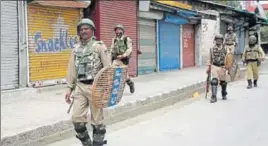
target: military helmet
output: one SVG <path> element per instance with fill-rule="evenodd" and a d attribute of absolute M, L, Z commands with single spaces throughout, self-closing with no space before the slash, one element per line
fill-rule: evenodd
<path fill-rule="evenodd" d="M 228 26 L 227 30 L 230 31 L 228 30 L 233 30 L 233 27 L 232 26 Z"/>
<path fill-rule="evenodd" d="M 83 18 L 77 25 L 77 31 L 78 31 L 80 26 L 85 24 L 90 26 L 91 27 L 95 30 L 96 29 L 95 26 L 94 22 L 91 20 L 87 18 Z"/>
<path fill-rule="evenodd" d="M 124 32 L 124 26 L 121 24 L 119 24 L 114 27 L 114 31 L 118 28 L 122 29 Z"/>
<path fill-rule="evenodd" d="M 215 36 L 214 40 L 221 39 L 223 40 L 224 38 L 222 34 L 219 34 Z"/>
<path fill-rule="evenodd" d="M 253 35 L 250 35 L 249 40 L 250 45 L 251 44 L 255 44 L 257 42 L 257 38 Z"/>

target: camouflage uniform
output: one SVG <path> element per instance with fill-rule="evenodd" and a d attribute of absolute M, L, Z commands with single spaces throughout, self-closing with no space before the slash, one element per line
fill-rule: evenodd
<path fill-rule="evenodd" d="M 226 73 L 227 71 L 225 67 L 225 59 L 227 52 L 226 50 L 221 43 L 220 45 L 215 44 L 214 47 L 210 49 L 210 56 L 209 65 L 211 65 L 211 88 L 212 92 L 211 103 L 213 103 L 217 101 L 217 88 L 218 84 L 220 84 L 222 88 L 222 92 L 221 90 L 222 95 L 222 99 L 225 100 L 227 99 L 227 90 Z M 218 39 L 223 41 L 223 36 L 221 35 L 216 35 L 215 38 L 215 40 L 219 40 Z"/>
<path fill-rule="evenodd" d="M 129 37 L 122 35 L 121 38 L 116 37 L 112 39 L 111 50 L 112 55 L 113 65 L 117 66 L 121 66 L 124 65 L 128 66 L 130 58 L 131 58 L 132 50 L 132 41 Z M 133 93 L 134 93 L 135 89 L 134 86 L 134 82 L 128 77 L 126 78 L 128 78 L 126 82 L 129 86 L 130 88 L 130 92 Z M 113 29 L 116 30 L 118 28 L 122 29 L 124 32 L 124 26 L 120 24 Z M 116 59 L 118 58 L 116 57 L 120 55 L 123 55 L 124 58 L 120 59 Z"/>
<path fill-rule="evenodd" d="M 88 42 L 84 44 L 80 42 L 76 45 L 71 54 L 68 67 L 67 76 L 67 83 L 69 88 L 71 88 L 73 100 L 74 100 L 73 106 L 72 121 L 74 125 L 74 128 L 77 133 L 77 138 L 82 141 L 83 146 L 102 146 L 102 141 L 103 142 L 106 131 L 105 125 L 103 123 L 103 110 L 96 107 L 92 102 L 91 94 L 92 92 L 92 85 L 94 78 L 99 71 L 104 67 L 111 65 L 111 60 L 106 47 L 102 41 L 97 41 L 93 35 Z M 90 108 L 91 114 L 91 124 L 93 128 L 93 145 L 87 130 L 86 125 L 88 121 L 87 117 L 88 113 L 88 108 Z M 90 26 L 95 31 L 95 26 L 93 22 L 89 19 L 82 19 L 77 28 L 78 31 L 80 26 L 85 24 Z"/>
<path fill-rule="evenodd" d="M 230 34 L 229 33 L 225 34 L 224 43 L 225 48 L 227 49 L 227 53 L 231 53 L 234 54 L 235 47 L 238 43 L 238 40 L 236 35 L 234 32 Z M 232 26 L 229 26 L 227 30 L 230 31 L 234 30 L 233 29 Z"/>
<path fill-rule="evenodd" d="M 248 84 L 247 88 L 250 89 L 252 88 L 252 80 L 254 80 L 254 87 L 257 87 L 257 83 L 259 76 L 259 69 L 260 61 L 264 59 L 265 54 L 261 47 L 257 44 L 257 38 L 253 35 L 252 34 L 249 38 L 249 46 L 246 46 L 242 57 L 242 61 L 247 64 L 246 67 L 246 75 L 248 83 Z"/>

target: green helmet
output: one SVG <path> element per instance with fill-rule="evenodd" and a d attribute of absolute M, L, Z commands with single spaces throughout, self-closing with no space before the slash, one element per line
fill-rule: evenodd
<path fill-rule="evenodd" d="M 253 35 L 252 34 L 249 38 L 249 44 L 255 44 L 257 42 L 257 38 Z"/>
<path fill-rule="evenodd" d="M 214 40 L 221 39 L 223 40 L 224 38 L 222 34 L 219 34 L 215 36 Z"/>
<path fill-rule="evenodd" d="M 114 27 L 114 31 L 118 28 L 122 29 L 124 32 L 124 26 L 121 24 L 119 24 Z"/>
<path fill-rule="evenodd" d="M 90 26 L 91 27 L 95 30 L 96 29 L 95 26 L 94 22 L 91 20 L 87 18 L 83 18 L 77 25 L 77 31 L 78 31 L 80 26 L 85 24 Z"/>

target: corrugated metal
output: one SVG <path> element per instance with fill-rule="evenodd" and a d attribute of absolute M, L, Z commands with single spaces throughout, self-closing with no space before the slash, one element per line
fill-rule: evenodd
<path fill-rule="evenodd" d="M 159 66 L 159 70 L 161 71 L 165 71 L 179 69 L 180 67 L 180 25 L 177 25 L 169 23 L 162 21 L 158 21 L 159 23 Z"/>
<path fill-rule="evenodd" d="M 132 76 L 137 76 L 137 23 L 137 1 L 97 1 L 99 2 L 100 24 L 100 39 L 104 41 L 109 49 L 112 41 L 112 39 L 115 35 L 113 29 L 116 24 L 122 24 L 124 25 L 126 30 L 125 34 L 131 38 L 133 42 L 133 51 L 129 67 L 129 75 Z"/>
<path fill-rule="evenodd" d="M 76 25 L 80 19 L 80 10 L 78 9 L 70 8 L 50 7 L 33 5 L 29 5 L 28 8 L 29 47 L 29 55 L 30 77 L 30 82 L 32 83 L 37 81 L 52 80 L 65 78 L 67 70 L 68 63 L 70 55 L 71 49 L 78 40 L 77 36 Z"/>
<path fill-rule="evenodd" d="M 155 20 L 141 19 L 140 17 L 139 24 L 139 35 L 140 49 L 142 53 L 142 54 L 138 56 L 138 75 L 146 74 L 151 73 L 156 71 L 156 25 Z"/>
<path fill-rule="evenodd" d="M 183 26 L 183 33 L 182 31 L 183 37 L 182 35 L 183 43 L 183 67 L 191 67 L 195 66 L 195 35 L 194 26 L 190 24 L 186 24 L 184 25 Z"/>
<path fill-rule="evenodd" d="M 18 78 L 19 74 L 19 70 L 18 66 L 19 62 L 19 56 L 18 49 L 19 51 L 18 40 L 18 9 L 17 1 L 1 1 L 1 90 L 6 89 L 13 89 L 18 87 L 19 83 Z"/>

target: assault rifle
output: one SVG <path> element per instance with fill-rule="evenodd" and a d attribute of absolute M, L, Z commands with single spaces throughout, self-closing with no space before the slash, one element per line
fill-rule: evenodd
<path fill-rule="evenodd" d="M 211 65 L 209 65 L 208 76 L 207 74 L 206 84 L 206 88 L 205 99 L 207 99 L 207 95 L 209 91 L 210 80 L 211 76 Z"/>

